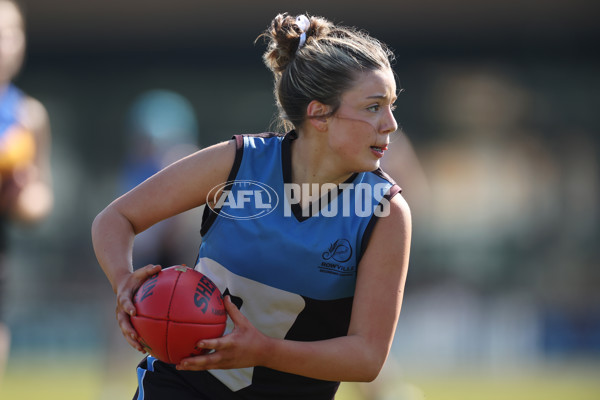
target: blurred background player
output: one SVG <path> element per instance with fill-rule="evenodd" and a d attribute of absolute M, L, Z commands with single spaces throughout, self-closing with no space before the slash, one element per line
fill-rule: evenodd
<path fill-rule="evenodd" d="M 139 94 L 134 100 L 128 112 L 125 126 L 127 141 L 127 150 L 120 178 L 119 196 L 130 190 L 171 163 L 198 150 L 198 123 L 192 104 L 182 95 L 173 91 L 164 89 L 152 89 Z M 142 266 L 155 261 L 164 266 L 188 263 L 193 263 L 199 236 L 199 232 L 193 218 L 186 214 L 161 222 L 141 234 L 135 242 L 133 258 L 135 265 Z M 190 258 L 186 260 L 186 252 Z"/>
<path fill-rule="evenodd" d="M 38 101 L 26 95 L 11 82 L 20 70 L 25 55 L 25 35 L 23 15 L 18 5 L 12 0 L 0 0 L 0 379 L 1 379 L 10 347 L 10 333 L 2 317 L 2 299 L 7 271 L 8 224 L 14 221 L 29 223 L 38 221 L 47 215 L 52 208 L 53 196 L 51 189 L 49 161 L 50 143 L 50 133 L 48 117 L 44 106 Z"/>
<path fill-rule="evenodd" d="M 118 180 L 117 195 L 122 195 L 173 162 L 198 150 L 199 146 L 199 131 L 197 117 L 191 102 L 181 94 L 168 89 L 151 89 L 138 94 L 127 111 L 124 127 L 124 135 L 126 139 L 126 151 Z M 201 218 L 202 210 L 191 210 L 175 217 L 162 221 L 139 235 L 136 239 L 133 251 L 134 267 L 144 266 L 156 260 L 165 267 L 178 264 L 193 264 L 197 252 L 200 235 L 196 222 Z M 136 352 L 130 353 L 131 348 L 122 340 L 121 331 L 115 326 L 108 338 L 110 351 L 107 356 L 104 381 L 111 382 L 118 380 L 119 375 L 126 372 L 114 366 L 128 365 L 129 357 L 137 356 Z M 109 385 L 104 385 L 99 399 L 112 399 L 118 396 Z"/>

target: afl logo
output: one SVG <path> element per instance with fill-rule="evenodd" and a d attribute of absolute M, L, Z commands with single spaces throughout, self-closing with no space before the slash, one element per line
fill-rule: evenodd
<path fill-rule="evenodd" d="M 279 201 L 277 193 L 270 186 L 260 182 L 249 180 L 240 180 L 236 181 L 229 181 L 218 185 L 212 188 L 207 196 L 207 206 L 214 212 L 226 218 L 240 220 L 254 219 L 263 217 L 274 211 L 277 206 Z"/>
<path fill-rule="evenodd" d="M 322 257 L 324 260 L 328 260 L 332 259 L 338 262 L 342 263 L 348 261 L 352 256 L 352 248 L 348 240 L 344 239 L 339 239 L 330 245 L 329 249 L 323 253 L 322 252 Z"/>

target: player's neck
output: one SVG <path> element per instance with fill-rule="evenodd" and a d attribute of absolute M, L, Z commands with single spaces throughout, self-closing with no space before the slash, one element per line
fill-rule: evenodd
<path fill-rule="evenodd" d="M 317 184 L 320 186 L 324 184 L 338 184 L 343 182 L 351 176 L 352 172 L 341 169 L 336 162 L 336 157 L 330 153 L 326 145 L 319 140 L 307 135 L 300 135 L 297 139 L 292 142 L 291 155 L 292 183 L 301 184 Z"/>

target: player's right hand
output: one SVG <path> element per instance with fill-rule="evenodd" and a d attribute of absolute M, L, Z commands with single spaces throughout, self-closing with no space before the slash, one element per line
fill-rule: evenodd
<path fill-rule="evenodd" d="M 126 340 L 132 347 L 141 352 L 146 353 L 143 347 L 138 341 L 138 335 L 131 323 L 130 317 L 136 314 L 136 309 L 133 303 L 133 297 L 140 286 L 150 277 L 162 270 L 160 265 L 149 264 L 144 267 L 126 275 L 122 278 L 117 286 L 116 297 L 117 295 L 116 318 L 120 328 Z"/>

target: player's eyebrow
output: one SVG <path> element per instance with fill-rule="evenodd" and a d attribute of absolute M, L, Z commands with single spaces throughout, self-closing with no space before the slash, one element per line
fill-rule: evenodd
<path fill-rule="evenodd" d="M 367 96 L 366 99 L 386 99 L 390 98 L 386 95 L 378 94 L 375 95 Z M 396 99 L 397 101 L 397 96 L 395 95 L 391 97 L 391 101 L 394 102 Z"/>

